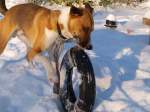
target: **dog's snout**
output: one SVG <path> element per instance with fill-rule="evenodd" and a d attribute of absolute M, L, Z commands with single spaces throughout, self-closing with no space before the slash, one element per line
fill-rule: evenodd
<path fill-rule="evenodd" d="M 93 48 L 93 46 L 91 44 L 87 46 L 86 49 L 88 50 L 92 50 Z"/>

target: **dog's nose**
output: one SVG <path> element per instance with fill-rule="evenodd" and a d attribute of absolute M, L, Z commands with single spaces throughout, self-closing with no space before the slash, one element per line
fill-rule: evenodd
<path fill-rule="evenodd" d="M 91 45 L 89 45 L 85 48 L 88 50 L 92 50 L 93 48 L 93 46 Z"/>

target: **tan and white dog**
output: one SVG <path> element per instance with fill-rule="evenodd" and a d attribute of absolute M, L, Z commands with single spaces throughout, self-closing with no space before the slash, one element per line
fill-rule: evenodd
<path fill-rule="evenodd" d="M 93 24 L 94 26 L 92 15 L 92 9 L 88 6 L 84 8 L 77 8 L 73 6 L 71 7 L 67 7 L 60 10 L 52 10 L 33 4 L 23 4 L 17 5 L 11 8 L 10 8 L 7 12 L 5 7 L 0 1 L 0 11 L 2 11 L 4 15 L 5 15 L 3 19 L 0 20 L 0 54 L 3 52 L 7 44 L 10 39 L 13 32 L 17 31 L 25 36 L 20 36 L 19 38 L 24 41 L 28 49 L 27 52 L 27 61 L 31 61 L 35 58 L 39 59 L 37 60 L 42 60 L 43 65 L 48 73 L 49 79 L 56 83 L 59 82 L 59 79 L 56 72 L 56 74 L 51 72 L 55 69 L 56 64 L 51 62 L 48 58 L 41 56 L 41 52 L 48 50 L 50 51 L 49 55 L 53 55 L 54 54 L 50 54 L 53 46 L 58 39 L 58 38 L 69 39 L 77 39 L 78 41 L 78 45 L 86 49 L 91 49 L 92 47 L 91 43 L 90 42 L 90 35 L 93 29 Z M 52 63 L 53 67 L 51 65 Z"/>

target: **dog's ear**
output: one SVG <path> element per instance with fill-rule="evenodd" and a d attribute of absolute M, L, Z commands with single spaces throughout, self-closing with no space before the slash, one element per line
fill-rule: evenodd
<path fill-rule="evenodd" d="M 82 16 L 83 14 L 83 10 L 74 6 L 71 6 L 70 13 L 72 16 Z"/>
<path fill-rule="evenodd" d="M 93 14 L 94 9 L 91 7 L 89 3 L 84 3 L 86 9 L 92 14 Z"/>

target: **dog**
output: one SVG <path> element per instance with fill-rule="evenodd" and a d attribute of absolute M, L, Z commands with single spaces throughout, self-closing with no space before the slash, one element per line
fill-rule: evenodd
<path fill-rule="evenodd" d="M 91 41 L 91 37 L 90 37 L 92 30 L 93 32 L 94 24 L 92 14 L 92 10 L 93 10 L 89 5 L 84 8 L 78 8 L 74 6 L 62 8 L 61 10 L 52 10 L 30 3 L 23 4 L 17 5 L 13 7 L 8 10 L 7 9 L 5 5 L 5 0 L 1 0 L 0 5 L 0 12 L 4 14 L 4 18 L 0 20 L 0 54 L 2 54 L 7 44 L 10 39 L 12 34 L 17 31 L 17 34 L 24 35 L 18 37 L 26 44 L 27 48 L 27 54 L 26 58 L 30 63 L 34 59 L 40 60 L 48 74 L 48 79 L 55 83 L 59 84 L 59 76 L 57 72 L 56 74 L 56 65 L 57 67 L 55 56 L 52 51 L 53 48 L 59 39 L 64 41 L 59 42 L 61 43 L 65 42 L 64 40 L 73 39 L 76 39 L 79 46 L 85 49 L 92 49 Z M 50 58 L 44 56 L 40 54 L 45 51 L 49 51 Z M 59 46 L 58 43 L 57 46 Z"/>

